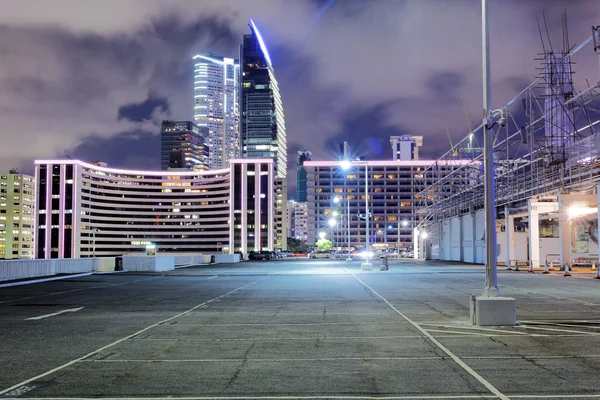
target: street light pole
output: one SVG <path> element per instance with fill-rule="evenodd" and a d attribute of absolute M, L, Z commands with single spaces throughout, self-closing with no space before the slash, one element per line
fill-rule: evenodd
<path fill-rule="evenodd" d="M 100 230 L 98 228 L 94 228 L 93 231 L 93 253 L 92 257 L 95 258 L 96 240 L 95 242 L 96 237 L 96 233 Z"/>
<path fill-rule="evenodd" d="M 369 255 L 370 247 L 369 243 L 370 227 L 369 204 L 368 175 L 368 164 L 365 160 L 365 203 L 366 213 L 365 218 L 366 216 L 366 243 L 365 262 L 361 264 L 361 269 L 366 270 L 372 269 L 372 265 L 369 261 Z"/>
<path fill-rule="evenodd" d="M 483 38 L 482 42 L 483 86 L 483 117 L 484 139 L 484 156 L 485 192 L 484 205 L 486 217 L 485 222 L 486 268 L 486 279 L 484 291 L 484 295 L 490 297 L 499 296 L 499 291 L 497 282 L 496 249 L 496 234 L 495 195 L 493 161 L 493 140 L 491 128 L 491 100 L 490 67 L 489 34 L 487 0 L 482 0 L 482 34 Z"/>

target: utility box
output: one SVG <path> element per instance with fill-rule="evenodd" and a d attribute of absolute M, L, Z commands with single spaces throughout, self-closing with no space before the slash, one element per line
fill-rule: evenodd
<path fill-rule="evenodd" d="M 380 259 L 381 264 L 380 269 L 380 271 L 385 271 L 389 270 L 388 259 L 389 258 L 385 256 L 381 256 Z"/>

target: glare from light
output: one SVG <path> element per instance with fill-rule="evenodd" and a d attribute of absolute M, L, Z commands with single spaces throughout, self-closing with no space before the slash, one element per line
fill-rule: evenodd
<path fill-rule="evenodd" d="M 594 214 L 598 212 L 598 207 L 580 206 L 574 206 L 576 205 L 569 207 L 568 211 L 568 215 L 569 219 L 575 218 L 588 215 Z"/>
<path fill-rule="evenodd" d="M 350 161 L 348 160 L 344 160 L 342 161 L 341 161 L 340 165 L 343 170 L 347 170 L 351 168 L 352 165 Z"/>
<path fill-rule="evenodd" d="M 338 212 L 337 211 L 333 211 L 332 214 L 333 217 L 337 217 L 338 216 Z"/>
<path fill-rule="evenodd" d="M 358 256 L 362 258 L 369 258 L 373 256 L 375 254 L 371 251 L 368 252 L 364 251 L 358 254 Z"/>
<path fill-rule="evenodd" d="M 408 221 L 404 220 L 402 222 L 402 226 L 406 227 L 408 225 Z"/>
<path fill-rule="evenodd" d="M 392 225 L 390 225 L 389 224 L 388 229 L 392 229 Z"/>
<path fill-rule="evenodd" d="M 333 203 L 338 203 L 340 202 L 340 198 L 336 196 L 337 197 L 334 197 L 333 201 L 335 202 Z"/>
<path fill-rule="evenodd" d="M 326 232 L 319 232 L 319 235 L 320 239 L 324 239 L 326 235 Z"/>
<path fill-rule="evenodd" d="M 423 239 L 427 239 L 428 235 L 428 233 L 426 232 L 424 232 L 421 234 Z"/>
<path fill-rule="evenodd" d="M 332 218 L 332 219 L 329 220 L 328 223 L 330 227 L 333 227 L 337 225 L 337 221 L 336 220 Z"/>

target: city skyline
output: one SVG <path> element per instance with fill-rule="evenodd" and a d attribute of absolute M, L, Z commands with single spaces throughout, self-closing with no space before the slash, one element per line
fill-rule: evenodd
<path fill-rule="evenodd" d="M 285 102 L 288 137 L 288 169 L 295 166 L 294 154 L 301 149 L 311 149 L 315 159 L 336 159 L 336 145 L 344 139 L 369 159 L 391 159 L 389 136 L 411 134 L 424 136 L 421 158 L 431 158 L 450 149 L 445 124 L 454 142 L 480 122 L 480 14 L 478 2 L 468 0 L 445 3 L 426 1 L 393 3 L 350 1 L 231 1 L 224 8 L 220 1 L 206 1 L 193 7 L 179 1 L 172 3 L 173 14 L 166 13 L 162 2 L 147 2 L 143 8 L 136 1 L 120 1 L 118 14 L 110 5 L 89 1 L 85 10 L 31 0 L 6 2 L 0 21 L 0 47 L 9 49 L 0 68 L 0 116 L 3 120 L 1 160 L 2 171 L 17 166 L 24 172 L 33 173 L 33 158 L 69 156 L 89 160 L 101 159 L 115 167 L 160 168 L 155 148 L 159 145 L 160 120 L 193 120 L 190 103 L 193 72 L 189 60 L 196 54 L 218 54 L 235 59 L 249 18 L 254 18 L 268 44 Z M 581 43 L 600 18 L 600 12 L 593 1 L 490 1 L 493 103 L 498 105 L 511 98 L 535 78 L 540 62 L 535 59 L 542 50 L 536 20 L 545 12 L 550 36 L 555 45 L 561 40 L 560 13 L 567 8 L 571 44 Z M 593 53 L 581 51 L 575 59 L 575 86 L 578 91 L 599 78 Z M 428 27 L 436 24 L 444 27 L 447 46 L 440 46 L 440 36 Z M 35 17 L 26 12 L 28 3 L 40 9 Z M 289 176 L 289 188 L 295 188 L 295 176 Z M 349 63 L 348 54 L 361 55 Z M 504 21 L 514 21 L 509 30 Z"/>

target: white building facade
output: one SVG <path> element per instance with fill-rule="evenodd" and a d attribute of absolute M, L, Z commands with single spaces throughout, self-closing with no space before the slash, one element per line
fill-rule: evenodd
<path fill-rule="evenodd" d="M 342 161 L 306 161 L 304 165 L 307 171 L 308 188 L 307 192 L 307 244 L 314 244 L 318 238 L 319 232 L 325 232 L 327 238 L 331 239 L 336 247 L 346 248 L 348 241 L 348 202 L 350 211 L 350 248 L 365 247 L 366 231 L 365 209 L 367 195 L 369 200 L 369 244 L 378 248 L 393 248 L 408 249 L 413 247 L 413 230 L 423 218 L 419 211 L 417 204 L 422 204 L 424 199 L 417 195 L 432 183 L 434 177 L 424 174 L 425 168 L 432 165 L 435 161 L 423 160 L 407 161 L 353 161 L 350 169 L 344 171 Z M 437 178 L 440 173 L 449 175 L 456 169 L 473 161 L 467 160 L 455 160 L 436 169 Z M 452 190 L 453 180 L 470 179 L 467 177 L 454 177 L 448 180 L 448 190 Z M 368 169 L 368 194 L 365 193 L 365 169 Z M 335 224 L 330 224 L 330 219 L 335 219 Z M 341 201 L 335 202 L 336 197 Z"/>
<path fill-rule="evenodd" d="M 199 55 L 193 57 L 195 63 L 194 74 L 194 120 L 199 127 L 208 127 L 209 165 L 211 169 L 229 168 L 229 160 L 240 158 L 239 142 L 239 62 L 231 58 Z"/>
<path fill-rule="evenodd" d="M 404 161 L 415 160 L 419 160 L 419 149 L 423 144 L 423 136 L 404 135 L 406 136 L 391 136 L 390 141 L 392 149 L 393 159 L 394 161 L 399 160 Z"/>
<path fill-rule="evenodd" d="M 70 258 L 118 255 L 143 252 L 147 244 L 155 244 L 159 252 L 175 253 L 180 252 L 210 253 L 223 251 L 247 253 L 252 250 L 275 249 L 275 192 L 273 160 L 231 160 L 229 168 L 206 171 L 142 171 L 115 169 L 74 160 L 36 160 L 36 207 L 37 223 L 35 228 L 36 258 Z"/>

